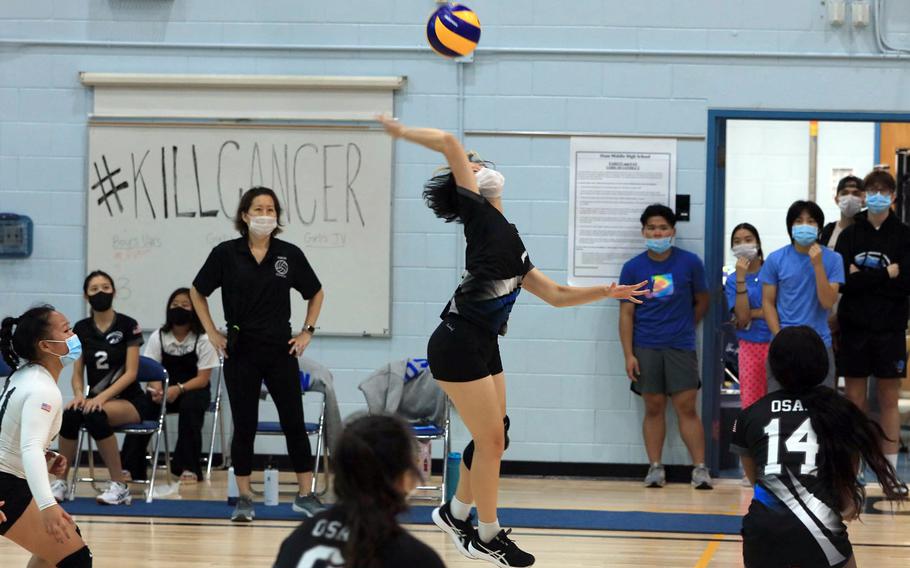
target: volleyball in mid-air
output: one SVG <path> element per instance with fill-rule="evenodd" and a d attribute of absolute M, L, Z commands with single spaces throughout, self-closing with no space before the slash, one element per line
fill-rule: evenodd
<path fill-rule="evenodd" d="M 480 39 L 481 29 L 478 17 L 471 9 L 463 5 L 446 3 L 441 6 L 430 16 L 427 26 L 427 39 L 433 50 L 446 57 L 456 57 L 468 55 L 474 51 Z"/>

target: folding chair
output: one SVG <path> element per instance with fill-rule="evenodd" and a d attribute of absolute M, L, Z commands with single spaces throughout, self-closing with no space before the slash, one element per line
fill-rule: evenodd
<path fill-rule="evenodd" d="M 220 434 L 220 439 L 222 455 L 222 469 L 228 468 L 228 456 L 224 430 L 222 407 L 223 379 L 224 375 L 223 370 L 223 358 L 219 358 L 220 363 L 217 371 L 218 375 L 213 399 L 210 404 L 208 411 L 213 414 L 212 430 L 210 440 L 210 447 L 206 461 L 206 466 L 205 479 L 210 481 L 213 464 L 216 434 Z"/>
<path fill-rule="evenodd" d="M 315 462 L 311 487 L 311 493 L 321 496 L 328 492 L 328 454 L 326 450 L 325 431 L 325 410 L 326 406 L 324 393 L 320 406 L 320 410 L 318 422 L 305 422 L 307 436 L 316 436 L 316 445 Z M 260 421 L 257 425 L 257 434 L 269 436 L 283 435 L 283 431 L 279 421 Z M 301 385 L 301 390 L 304 396 L 311 391 L 311 378 L 310 374 L 301 370 L 299 374 Z M 322 460 L 324 483 L 322 491 L 317 492 L 317 482 L 320 471 L 320 460 Z"/>
<path fill-rule="evenodd" d="M 442 427 L 432 424 L 412 424 L 412 430 L 417 440 L 423 442 L 431 442 L 437 440 L 443 440 L 442 479 L 440 485 L 419 485 L 416 489 L 420 491 L 439 491 L 440 497 L 440 504 L 444 504 L 447 479 L 449 474 L 448 469 L 448 458 L 451 449 L 450 428 L 450 401 L 446 397 L 446 402 L 444 418 L 444 423 Z M 418 496 L 411 497 L 415 500 L 435 500 L 430 496 Z"/>
<path fill-rule="evenodd" d="M 170 480 L 170 457 L 167 432 L 166 409 L 167 402 L 166 397 L 162 397 L 158 418 L 154 420 L 145 420 L 138 423 L 122 425 L 113 429 L 115 433 L 154 435 L 155 439 L 152 463 L 152 474 L 150 480 L 134 480 L 129 483 L 145 484 L 149 486 L 146 499 L 147 504 L 153 501 L 162 437 L 165 457 L 164 462 L 168 484 Z M 75 498 L 76 483 L 83 482 L 95 483 L 91 436 L 86 436 L 87 430 L 83 427 L 80 429 L 75 460 L 69 491 L 70 501 Z M 169 381 L 168 373 L 162 365 L 156 361 L 140 355 L 137 376 L 137 382 L 163 382 L 163 391 L 167 392 Z M 88 446 L 90 477 L 79 478 L 79 471 L 81 459 L 82 446 L 84 438 L 88 438 Z"/>

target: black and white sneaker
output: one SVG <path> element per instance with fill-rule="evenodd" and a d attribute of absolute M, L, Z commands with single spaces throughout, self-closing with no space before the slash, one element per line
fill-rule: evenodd
<path fill-rule="evenodd" d="M 435 524 L 442 530 L 449 535 L 457 550 L 463 555 L 468 558 L 475 558 L 467 548 L 476 531 L 472 523 L 472 519 L 473 515 L 470 515 L 467 520 L 461 521 L 453 516 L 450 509 L 450 503 L 448 502 L 434 509 L 432 513 L 432 518 Z"/>
<path fill-rule="evenodd" d="M 480 559 L 501 567 L 525 567 L 532 566 L 535 561 L 534 556 L 520 549 L 514 541 L 509 538 L 512 529 L 503 530 L 492 540 L 488 543 L 482 542 L 477 533 L 467 547 L 474 558 Z"/>

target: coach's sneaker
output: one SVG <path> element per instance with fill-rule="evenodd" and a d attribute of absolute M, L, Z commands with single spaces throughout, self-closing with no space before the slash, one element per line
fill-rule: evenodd
<path fill-rule="evenodd" d="M 120 504 L 130 505 L 132 498 L 126 484 L 114 481 L 110 481 L 106 490 L 101 494 L 96 497 L 96 503 L 103 505 L 122 505 Z"/>
<path fill-rule="evenodd" d="M 713 490 L 713 481 L 707 468 L 705 465 L 696 465 L 692 471 L 691 484 L 695 489 L 706 490 Z"/>
<path fill-rule="evenodd" d="M 231 516 L 231 522 L 252 522 L 255 516 L 255 514 L 252 497 L 248 496 L 240 496 L 237 500 L 234 511 Z"/>
<path fill-rule="evenodd" d="M 433 522 L 442 530 L 449 535 L 457 550 L 464 556 L 468 558 L 474 558 L 469 549 L 469 545 L 476 532 L 472 522 L 473 515 L 469 515 L 468 519 L 463 522 L 452 515 L 449 501 L 443 505 L 434 509 L 432 513 Z"/>
<path fill-rule="evenodd" d="M 51 487 L 52 493 L 55 499 L 59 504 L 66 500 L 67 496 L 67 484 L 63 481 L 58 479 L 51 483 Z"/>
<path fill-rule="evenodd" d="M 318 513 L 326 509 L 325 505 L 314 495 L 311 494 L 303 496 L 298 494 L 295 498 L 292 508 L 294 512 L 301 513 L 308 517 L 313 517 Z"/>
<path fill-rule="evenodd" d="M 501 567 L 525 567 L 532 566 L 535 561 L 534 556 L 521 550 L 514 541 L 509 538 L 511 529 L 501 531 L 494 539 L 487 543 L 482 541 L 476 533 L 469 544 L 468 549 L 474 558 L 480 559 Z"/>
<path fill-rule="evenodd" d="M 648 472 L 644 480 L 645 487 L 654 488 L 659 488 L 664 487 L 666 483 L 666 479 L 664 467 L 659 464 L 652 464 L 649 468 Z"/>

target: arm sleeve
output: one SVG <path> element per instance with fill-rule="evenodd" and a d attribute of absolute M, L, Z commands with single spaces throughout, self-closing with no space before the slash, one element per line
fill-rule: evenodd
<path fill-rule="evenodd" d="M 760 284 L 764 285 L 767 284 L 777 286 L 779 277 L 778 273 L 777 258 L 771 255 L 763 265 L 759 275 Z"/>
<path fill-rule="evenodd" d="M 144 349 L 143 356 L 148 357 L 160 363 L 162 362 L 162 347 L 160 339 L 160 331 L 155 331 L 149 336 L 149 340 Z"/>
<path fill-rule="evenodd" d="M 204 264 L 197 274 L 192 284 L 198 292 L 207 297 L 222 285 L 223 275 L 223 265 L 221 257 L 219 245 L 212 249 Z"/>
<path fill-rule="evenodd" d="M 28 394 L 23 404 L 20 443 L 23 467 L 29 488 L 40 511 L 57 504 L 51 490 L 45 454 L 51 434 L 51 430 L 56 414 L 62 411 L 62 401 L 59 391 L 53 392 L 49 388 Z"/>
<path fill-rule="evenodd" d="M 297 249 L 297 258 L 294 269 L 294 276 L 293 287 L 300 292 L 304 299 L 309 300 L 322 289 L 322 285 L 305 255 L 300 249 Z"/>
<path fill-rule="evenodd" d="M 637 283 L 636 278 L 636 274 L 634 269 L 631 265 L 631 260 L 623 265 L 620 275 L 619 284 L 622 285 L 629 285 Z M 628 300 L 623 300 L 620 302 L 627 303 L 632 303 Z"/>
<path fill-rule="evenodd" d="M 199 339 L 196 350 L 197 356 L 197 369 L 202 370 L 215 368 L 219 367 L 220 363 L 218 356 L 208 338 L 204 333 Z"/>
<path fill-rule="evenodd" d="M 128 327 L 125 331 L 126 341 L 125 343 L 127 347 L 140 346 L 144 343 L 141 326 L 134 320 L 130 320 Z"/>
<path fill-rule="evenodd" d="M 845 281 L 845 275 L 843 257 L 836 252 L 832 252 L 827 261 L 825 261 L 825 268 L 829 282 L 830 283 L 834 283 L 843 284 Z"/>

